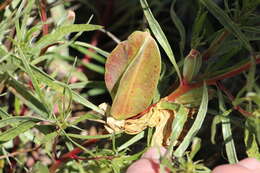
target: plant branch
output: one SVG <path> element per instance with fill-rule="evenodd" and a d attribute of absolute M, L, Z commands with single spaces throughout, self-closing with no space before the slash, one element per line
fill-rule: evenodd
<path fill-rule="evenodd" d="M 46 12 L 47 4 L 46 0 L 40 0 L 40 9 L 41 19 L 44 24 L 43 25 L 43 35 L 47 35 L 48 33 L 48 24 L 46 23 L 47 21 L 47 14 Z"/>
<path fill-rule="evenodd" d="M 243 72 L 244 71 L 248 70 L 251 66 L 251 62 L 248 62 L 235 69 L 233 69 L 233 70 L 220 75 L 206 80 L 207 85 L 215 85 L 217 81 L 225 79 L 230 78 L 239 74 Z M 173 92 L 168 96 L 163 99 L 166 99 L 168 101 L 173 101 L 180 96 L 191 90 L 195 88 L 201 87 L 203 85 L 203 81 L 202 81 L 191 84 L 182 84 Z M 255 62 L 256 64 L 260 64 L 260 56 L 257 56 Z"/>
<path fill-rule="evenodd" d="M 243 72 L 244 71 L 248 70 L 251 66 L 251 62 L 252 61 L 248 62 L 233 70 L 220 75 L 207 80 L 207 84 L 214 84 L 216 81 L 226 79 L 237 75 Z M 255 61 L 256 64 L 260 64 L 260 55 L 258 56 L 256 56 Z"/>
<path fill-rule="evenodd" d="M 219 80 L 217 83 L 216 83 L 219 88 L 224 92 L 231 102 L 233 102 L 235 98 L 234 97 L 228 89 L 226 88 L 225 87 Z M 238 111 L 243 115 L 247 117 L 253 116 L 251 113 L 245 110 L 239 106 L 234 106 L 234 109 Z"/>
<path fill-rule="evenodd" d="M 175 100 L 179 97 L 191 90 L 203 86 L 203 82 L 205 81 L 201 81 L 199 82 L 198 82 L 190 84 L 183 82 L 181 82 L 178 88 L 169 95 L 163 98 L 162 100 L 165 100 L 171 102 Z M 216 85 L 219 80 L 230 78 L 239 74 L 247 70 L 251 67 L 251 61 L 250 61 L 233 70 L 220 75 L 214 77 L 210 79 L 205 80 L 207 85 Z M 157 103 L 151 105 L 150 106 L 140 113 L 133 117 L 130 118 L 132 119 L 136 119 L 149 112 L 149 110 L 157 105 Z M 255 60 L 256 65 L 257 64 L 260 64 L 260 56 L 257 56 Z M 235 108 L 242 113 L 243 111 L 243 115 L 248 114 L 242 110 L 238 107 Z"/>
<path fill-rule="evenodd" d="M 56 160 L 55 160 L 54 164 L 50 167 L 49 172 L 51 173 L 55 173 L 58 168 L 63 164 L 67 162 L 68 160 L 72 159 L 76 159 L 80 158 L 76 155 L 82 152 L 82 149 L 78 147 L 75 148 L 71 151 L 67 153 L 66 153 Z M 97 142 L 98 141 L 100 140 L 98 139 L 91 139 L 86 141 L 81 145 L 85 147 L 86 147 Z"/>
<path fill-rule="evenodd" d="M 37 146 L 33 148 L 21 150 L 6 154 L 7 155 L 2 155 L 0 156 L 0 160 L 3 159 L 10 157 L 12 157 L 22 154 L 38 150 L 41 146 L 40 144 L 39 146 Z"/>

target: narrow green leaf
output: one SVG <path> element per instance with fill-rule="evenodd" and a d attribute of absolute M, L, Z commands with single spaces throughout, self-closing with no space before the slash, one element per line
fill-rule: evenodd
<path fill-rule="evenodd" d="M 83 139 L 81 140 L 92 139 L 100 139 L 111 138 L 112 136 L 112 134 L 102 135 L 94 135 L 90 136 L 86 135 L 81 135 L 69 133 L 67 133 L 68 136 L 74 138 Z"/>
<path fill-rule="evenodd" d="M 90 156 L 95 157 L 97 156 L 90 150 L 88 150 L 84 147 L 76 142 L 72 139 L 70 139 L 72 138 L 68 136 L 66 132 L 62 129 L 61 130 L 62 132 L 65 137 L 72 143 L 78 147 L 83 151 L 90 155 Z"/>
<path fill-rule="evenodd" d="M 227 156 L 230 164 L 233 164 L 238 162 L 234 141 L 232 137 L 232 133 L 231 129 L 230 120 L 227 116 L 233 111 L 231 110 L 227 110 L 229 111 L 224 112 L 221 117 L 222 127 L 222 132 L 225 143 Z"/>
<path fill-rule="evenodd" d="M 47 101 L 46 101 L 43 93 L 41 89 L 40 90 L 39 82 L 35 76 L 29 63 L 28 57 L 25 57 L 24 53 L 22 52 L 21 47 L 18 48 L 25 70 L 25 72 L 28 73 L 29 77 L 31 78 L 32 84 L 43 106 L 44 106 L 48 113 L 49 114 L 48 106 Z"/>
<path fill-rule="evenodd" d="M 119 147 L 118 148 L 118 149 L 116 150 L 121 151 L 127 148 L 133 144 L 135 144 L 135 143 L 143 138 L 144 138 L 145 134 L 145 133 L 143 130 L 142 132 L 136 135 L 132 138 L 127 141 L 127 142 L 123 144 Z"/>
<path fill-rule="evenodd" d="M 101 88 L 105 89 L 106 87 L 104 81 L 88 81 L 86 82 L 81 82 L 73 83 L 69 85 L 71 89 L 75 89 L 90 88 Z"/>
<path fill-rule="evenodd" d="M 216 115 L 213 119 L 211 126 L 211 141 L 214 145 L 215 143 L 215 138 L 217 130 L 217 124 L 221 123 L 221 119 L 219 115 Z"/>
<path fill-rule="evenodd" d="M 260 26 L 246 26 L 242 27 L 242 31 L 243 30 L 247 32 L 254 33 L 260 33 Z"/>
<path fill-rule="evenodd" d="M 193 159 L 196 154 L 197 154 L 201 147 L 201 139 L 197 137 L 194 137 L 192 141 L 191 151 L 190 154 L 190 158 Z"/>
<path fill-rule="evenodd" d="M 253 117 L 247 118 L 246 123 L 246 127 L 248 128 L 249 132 L 254 134 L 259 145 L 260 141 L 260 117 L 256 116 L 257 117 Z M 258 114 L 259 116 L 259 113 L 255 112 L 256 114 L 256 115 Z"/>
<path fill-rule="evenodd" d="M 232 34 L 237 37 L 249 52 L 253 52 L 253 50 L 249 42 L 245 36 L 241 31 L 236 23 L 234 23 L 224 11 L 217 5 L 211 0 L 200 0 L 208 9 L 228 31 Z"/>
<path fill-rule="evenodd" d="M 170 11 L 170 15 L 172 20 L 176 27 L 179 32 L 180 36 L 181 39 L 179 43 L 180 49 L 180 53 L 182 58 L 184 57 L 183 54 L 185 48 L 186 34 L 185 29 L 182 23 L 182 22 L 175 12 L 174 10 L 174 6 L 176 2 L 176 0 L 174 0 L 171 5 Z"/>
<path fill-rule="evenodd" d="M 42 121 L 42 119 L 37 118 L 33 117 L 23 116 L 24 117 L 20 116 L 15 117 L 17 116 L 13 117 L 11 117 L 0 120 L 0 128 L 5 127 L 5 126 L 17 123 L 19 123 L 27 121 L 35 122 L 36 123 Z"/>
<path fill-rule="evenodd" d="M 105 57 L 108 57 L 109 55 L 109 53 L 101 49 L 90 44 L 83 42 L 77 41 L 73 44 L 71 45 L 76 45 L 84 47 L 93 49 L 94 50 Z"/>
<path fill-rule="evenodd" d="M 24 87 L 21 83 L 14 79 L 10 76 L 9 81 L 8 79 L 7 84 L 15 90 L 15 92 L 14 94 L 24 101 L 25 104 L 37 113 L 42 117 L 48 117 L 49 114 L 47 109 L 46 108 L 39 99 L 34 96 L 31 92 L 29 92 L 28 88 Z"/>
<path fill-rule="evenodd" d="M 22 12 L 23 14 L 22 21 L 20 21 L 21 25 L 21 30 L 22 40 L 20 40 L 20 41 L 24 40 L 26 35 L 26 31 L 28 27 L 28 21 L 30 18 L 31 12 L 35 4 L 35 0 L 30 0 L 27 4 L 26 2 L 26 7 L 24 8 Z M 17 21 L 19 21 L 18 19 Z"/>
<path fill-rule="evenodd" d="M 94 89 L 89 89 L 86 94 L 89 96 L 95 96 L 104 94 L 108 91 L 106 89 L 98 88 L 92 88 Z"/>
<path fill-rule="evenodd" d="M 88 62 L 82 62 L 83 65 L 87 68 L 98 73 L 103 74 L 105 73 L 105 68 L 103 66 Z"/>
<path fill-rule="evenodd" d="M 200 5 L 195 19 L 193 23 L 192 32 L 191 44 L 191 48 L 195 49 L 200 46 L 203 38 L 204 38 L 205 32 L 205 23 L 207 16 L 208 11 L 204 11 L 204 10 Z"/>
<path fill-rule="evenodd" d="M 53 132 L 51 132 L 47 134 L 41 139 L 40 144 L 48 145 L 49 144 L 51 143 L 51 140 L 52 142 L 55 138 L 56 137 L 61 134 L 57 131 Z M 49 146 L 45 146 L 47 147 Z"/>
<path fill-rule="evenodd" d="M 97 112 L 101 114 L 105 113 L 98 107 L 92 103 L 87 100 L 83 97 L 74 91 L 70 91 L 72 92 L 72 99 L 77 102 Z"/>
<path fill-rule="evenodd" d="M 186 108 L 182 105 L 181 104 L 179 109 L 176 113 L 176 115 L 173 121 L 172 126 L 172 130 L 171 134 L 169 150 L 169 154 L 172 155 L 174 147 L 175 146 L 180 135 L 182 131 L 186 121 L 187 121 L 187 119 L 189 112 L 187 108 Z"/>
<path fill-rule="evenodd" d="M 5 111 L 1 108 L 0 109 L 0 116 L 2 119 L 7 118 L 12 116 L 10 115 Z"/>
<path fill-rule="evenodd" d="M 87 55 L 91 57 L 93 59 L 94 59 L 99 62 L 103 64 L 105 64 L 106 61 L 104 57 L 101 56 L 95 52 L 92 51 L 87 49 L 87 48 L 74 44 L 72 44 L 71 47 L 77 50 L 85 55 Z"/>
<path fill-rule="evenodd" d="M 57 81 L 41 70 L 37 67 L 32 65 L 30 65 L 33 72 L 36 78 L 43 83 L 44 83 L 53 89 L 57 91 L 63 92 L 64 87 L 68 87 L 67 85 L 58 81 Z M 78 94 L 77 93 L 69 88 L 69 90 L 71 90 L 72 94 L 72 99 L 77 102 L 82 104 L 87 107 L 94 110 L 95 111 L 101 113 L 103 113 L 103 111 L 95 105 L 87 100 L 83 97 Z M 13 56 L 12 56 L 14 63 L 18 64 L 23 71 L 24 69 L 24 67 L 22 65 L 21 59 L 17 57 Z M 14 81 L 13 79 L 12 81 Z"/>
<path fill-rule="evenodd" d="M 166 53 L 168 57 L 172 63 L 176 71 L 180 81 L 181 81 L 181 74 L 179 68 L 177 64 L 173 53 L 169 43 L 159 24 L 154 17 L 150 9 L 146 0 L 140 0 L 140 2 L 147 20 L 152 31 L 157 40 L 162 47 Z"/>
<path fill-rule="evenodd" d="M 218 90 L 218 93 L 219 107 L 222 112 L 222 113 L 220 116 L 221 121 L 222 125 L 222 129 L 223 139 L 224 139 L 227 156 L 230 164 L 233 164 L 238 162 L 236 151 L 233 138 L 232 139 L 232 134 L 230 122 L 230 118 L 227 116 L 233 111 L 231 110 L 226 110 L 223 96 L 220 90 Z"/>
<path fill-rule="evenodd" d="M 189 145 L 200 129 L 205 118 L 207 112 L 208 102 L 208 93 L 206 85 L 206 83 L 204 83 L 203 90 L 203 94 L 201 104 L 199 108 L 199 110 L 195 120 L 192 126 L 188 132 L 184 139 L 177 149 L 175 150 L 174 155 L 174 156 L 178 157 L 182 157 Z"/>
<path fill-rule="evenodd" d="M 36 47 L 39 48 L 43 48 L 43 47 L 51 44 L 58 41 L 59 40 L 68 34 L 74 32 L 91 31 L 99 29 L 103 28 L 102 27 L 98 25 L 84 24 L 72 24 L 70 25 L 62 26 L 58 28 L 53 32 L 43 37 L 36 43 Z"/>
<path fill-rule="evenodd" d="M 244 139 L 246 147 L 246 150 L 248 157 L 255 158 L 259 160 L 260 158 L 260 153 L 256 138 L 255 134 L 251 133 L 246 127 L 245 129 L 245 137 Z"/>
<path fill-rule="evenodd" d="M 87 114 L 81 116 L 69 124 L 74 125 L 75 125 L 82 121 L 87 120 L 93 120 L 102 119 L 102 117 L 98 115 L 94 114 L 87 113 Z"/>
<path fill-rule="evenodd" d="M 4 132 L 0 134 L 0 143 L 8 141 L 25 132 L 36 125 L 36 123 L 32 121 L 26 121 L 24 122 L 23 122 L 19 124 L 15 127 L 11 128 Z"/>
<path fill-rule="evenodd" d="M 41 30 L 42 25 L 41 24 L 37 24 L 39 25 L 36 25 L 31 28 L 27 31 L 26 32 L 24 39 L 25 42 L 29 42 L 33 39 L 34 35 L 36 32 L 40 32 Z"/>

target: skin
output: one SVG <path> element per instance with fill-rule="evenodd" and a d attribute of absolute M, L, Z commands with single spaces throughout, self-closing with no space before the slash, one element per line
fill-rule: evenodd
<path fill-rule="evenodd" d="M 159 163 L 160 156 L 164 156 L 163 155 L 166 151 L 166 149 L 162 147 L 160 148 L 154 147 L 152 148 L 151 148 L 145 153 L 143 155 L 140 160 L 139 160 L 135 162 L 128 168 L 126 173 L 139 173 L 137 172 L 144 173 L 159 173 L 159 168 L 160 170 Z"/>
<path fill-rule="evenodd" d="M 247 158 L 243 160 L 242 160 L 236 164 L 229 164 L 217 166 L 213 171 L 212 173 L 259 173 L 260 171 L 260 162 L 257 160 L 253 158 Z"/>
<path fill-rule="evenodd" d="M 128 168 L 126 173 L 136 173 L 140 172 L 145 173 L 159 173 L 159 162 L 160 156 L 164 155 L 166 151 L 166 149 L 162 147 L 160 148 L 153 147 L 148 150 L 141 158 L 141 159 L 135 162 Z M 247 158 L 243 160 L 242 160 L 236 164 L 228 164 L 217 166 L 217 167 L 213 169 L 212 173 L 260 173 L 260 163 L 257 159 L 251 158 Z"/>

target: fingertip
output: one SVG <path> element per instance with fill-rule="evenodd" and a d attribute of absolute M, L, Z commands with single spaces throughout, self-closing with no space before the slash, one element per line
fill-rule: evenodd
<path fill-rule="evenodd" d="M 251 171 L 244 167 L 236 164 L 230 165 L 232 164 L 225 164 L 227 165 L 223 165 L 217 166 L 217 167 L 213 169 L 212 173 L 252 173 Z"/>
<path fill-rule="evenodd" d="M 237 164 L 240 165 L 248 169 L 253 170 L 258 170 L 260 173 L 260 161 L 256 160 L 258 159 L 252 158 L 247 158 L 243 160 L 242 160 Z"/>
<path fill-rule="evenodd" d="M 142 157 L 143 158 L 155 160 L 159 160 L 161 156 L 163 156 L 165 154 L 167 150 L 163 147 L 153 147 L 149 149 L 148 148 L 147 152 L 144 153 Z"/>
<path fill-rule="evenodd" d="M 158 173 L 159 171 L 159 165 L 151 160 L 145 159 L 141 159 L 135 162 L 128 168 L 126 173 L 139 173 L 137 172 L 146 173 Z"/>

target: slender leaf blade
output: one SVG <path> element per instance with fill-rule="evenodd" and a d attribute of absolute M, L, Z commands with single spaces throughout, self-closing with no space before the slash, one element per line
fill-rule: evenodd
<path fill-rule="evenodd" d="M 0 120 L 0 128 L 4 127 L 8 125 L 22 122 L 29 121 L 36 122 L 34 123 L 39 122 L 43 120 L 34 117 L 22 116 L 24 117 L 20 116 L 13 116 L 15 117 L 11 117 Z"/>
<path fill-rule="evenodd" d="M 222 93 L 221 93 L 219 89 L 218 91 L 219 107 L 222 112 L 222 113 L 220 116 L 221 121 L 222 125 L 222 132 L 225 143 L 225 146 L 228 159 L 230 164 L 233 164 L 238 162 L 236 151 L 233 138 L 232 137 L 232 133 L 231 129 L 230 120 L 228 116 L 232 111 L 233 110 L 226 110 L 224 100 Z"/>
<path fill-rule="evenodd" d="M 181 74 L 179 68 L 177 64 L 173 53 L 169 43 L 159 24 L 154 17 L 150 9 L 146 0 L 140 0 L 141 5 L 150 27 L 154 35 L 159 43 L 162 47 L 166 53 L 168 57 L 172 63 L 176 71 L 180 81 L 181 81 Z"/>
<path fill-rule="evenodd" d="M 28 88 L 24 87 L 21 83 L 14 79 L 10 76 L 9 80 L 7 82 L 8 85 L 13 88 L 16 95 L 17 96 L 22 99 L 23 99 L 25 104 L 37 113 L 42 117 L 48 117 L 49 113 L 47 108 L 46 110 L 45 104 L 44 106 L 41 101 L 30 92 L 29 92 Z"/>
<path fill-rule="evenodd" d="M 251 52 L 253 51 L 251 46 L 248 40 L 245 36 L 241 31 L 236 23 L 235 24 L 226 13 L 217 5 L 211 0 L 199 0 L 201 1 L 203 5 L 205 5 L 208 9 L 228 31 L 237 37 L 243 44 L 247 50 Z"/>
<path fill-rule="evenodd" d="M 232 137 L 232 133 L 231 129 L 230 120 L 227 116 L 231 113 L 231 110 L 227 110 L 229 111 L 224 112 L 221 118 L 222 128 L 222 132 L 225 143 L 226 151 L 228 159 L 230 164 L 233 164 L 238 162 L 235 146 L 234 141 Z"/>
<path fill-rule="evenodd" d="M 182 58 L 183 58 L 183 54 L 185 47 L 186 36 L 186 32 L 183 24 L 182 23 L 182 22 L 175 12 L 174 9 L 174 7 L 176 0 L 174 0 L 171 5 L 170 12 L 170 14 L 171 18 L 177 29 L 179 31 L 180 37 L 181 38 L 179 43 L 180 49 L 180 53 Z"/>
<path fill-rule="evenodd" d="M 176 113 L 176 115 L 173 121 L 172 126 L 172 130 L 171 134 L 169 150 L 169 154 L 172 155 L 173 149 L 176 142 L 181 134 L 182 131 L 186 121 L 187 121 L 189 111 L 182 105 L 181 104 L 179 109 Z"/>
<path fill-rule="evenodd" d="M 38 80 L 44 83 L 53 89 L 61 92 L 63 91 L 64 87 L 67 87 L 67 85 L 61 82 L 57 81 L 47 74 L 37 67 L 33 65 L 30 65 L 31 68 L 37 80 Z M 71 90 L 68 86 L 68 88 L 72 93 L 72 99 L 77 102 L 82 104 L 87 107 L 99 113 L 103 113 L 103 111 L 95 105 L 87 100 L 83 97 L 78 94 L 75 91 Z M 21 59 L 17 58 L 19 57 L 12 56 L 14 63 L 20 64 L 19 65 L 22 70 L 24 70 L 23 63 L 22 65 Z M 15 83 L 15 80 L 11 80 L 14 81 Z"/>
<path fill-rule="evenodd" d="M 101 27 L 103 26 L 88 24 L 72 24 L 70 25 L 62 26 L 58 28 L 53 32 L 43 37 L 36 43 L 36 47 L 39 48 L 43 48 L 43 47 L 51 44 L 55 42 L 70 33 L 74 32 L 91 31 L 99 29 L 103 28 Z"/>
<path fill-rule="evenodd" d="M 5 111 L 1 108 L 0 109 L 0 116 L 2 119 L 7 118 L 12 116 L 10 115 Z"/>
<path fill-rule="evenodd" d="M 4 132 L 0 134 L 0 143 L 8 141 L 25 132 L 30 129 L 36 125 L 36 123 L 32 121 L 24 121 L 26 122 L 22 122 L 15 127 L 11 128 Z"/>
<path fill-rule="evenodd" d="M 142 132 L 136 135 L 132 138 L 127 141 L 127 142 L 123 144 L 119 147 L 118 148 L 118 149 L 116 150 L 121 151 L 127 148 L 133 144 L 135 144 L 135 143 L 143 138 L 144 138 L 145 134 L 143 130 Z"/>
<path fill-rule="evenodd" d="M 182 157 L 184 153 L 188 147 L 192 140 L 196 135 L 200 129 L 205 118 L 207 112 L 208 102 L 208 93 L 206 85 L 206 83 L 204 83 L 203 90 L 203 94 L 201 104 L 199 108 L 199 110 L 195 120 L 192 126 L 182 142 L 176 150 L 175 149 L 174 156 L 178 157 Z"/>

